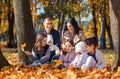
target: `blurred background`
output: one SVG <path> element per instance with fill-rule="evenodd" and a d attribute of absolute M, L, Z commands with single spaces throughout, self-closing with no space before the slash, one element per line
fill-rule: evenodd
<path fill-rule="evenodd" d="M 110 21 L 109 4 L 109 0 L 71 0 L 30 0 L 30 6 L 32 17 L 34 32 L 36 32 L 40 29 L 43 28 L 43 24 L 42 23 L 44 19 L 44 18 L 48 16 L 53 18 L 55 20 L 53 21 L 54 27 L 55 29 L 59 30 L 60 33 L 62 33 L 63 25 L 64 27 L 64 22 L 70 17 L 74 17 L 77 21 L 79 25 L 79 27 L 83 29 L 84 32 L 86 37 L 95 35 L 98 38 L 99 42 L 99 48 L 102 49 L 108 48 L 113 49 L 113 45 L 112 40 L 110 28 Z M 15 23 L 14 14 L 13 0 L 0 0 L 0 41 L 7 47 L 12 48 L 16 48 L 17 44 L 16 37 L 16 27 Z"/>

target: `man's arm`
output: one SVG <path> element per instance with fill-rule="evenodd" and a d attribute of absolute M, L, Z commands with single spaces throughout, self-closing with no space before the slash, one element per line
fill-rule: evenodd
<path fill-rule="evenodd" d="M 60 49 L 60 33 L 58 32 L 57 31 L 56 36 L 54 42 L 54 44 L 58 46 Z"/>

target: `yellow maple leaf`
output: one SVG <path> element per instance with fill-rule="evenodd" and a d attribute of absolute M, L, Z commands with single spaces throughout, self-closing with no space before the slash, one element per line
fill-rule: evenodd
<path fill-rule="evenodd" d="M 62 64 L 62 60 L 54 60 L 54 62 L 59 63 L 57 64 Z"/>
<path fill-rule="evenodd" d="M 26 47 L 26 43 L 21 44 L 21 48 L 23 52 L 25 47 Z"/>

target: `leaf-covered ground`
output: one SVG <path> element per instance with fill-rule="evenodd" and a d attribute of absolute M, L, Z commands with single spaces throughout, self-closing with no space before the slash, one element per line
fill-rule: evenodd
<path fill-rule="evenodd" d="M 0 72 L 0 79 L 120 79 L 120 68 L 118 68 L 117 72 L 113 72 L 110 67 L 111 67 L 111 65 L 114 59 L 114 55 L 113 51 L 109 50 L 105 50 L 103 51 L 107 62 L 107 67 L 105 69 L 101 70 L 101 71 L 97 69 L 93 69 L 84 73 L 80 70 L 79 69 L 69 68 L 57 69 L 55 65 L 51 64 L 45 64 L 40 67 L 23 66 L 19 66 L 18 63 L 18 54 L 17 52 L 13 52 L 5 51 L 3 53 L 5 57 L 6 57 L 10 64 L 14 65 L 15 66 L 4 67 Z"/>
<path fill-rule="evenodd" d="M 88 71 L 85 73 L 81 72 L 81 70 L 73 69 L 75 68 L 70 68 L 66 69 L 66 68 L 61 69 L 61 70 L 54 67 L 54 65 L 49 64 L 45 64 L 40 67 L 39 67 L 21 66 L 23 67 L 15 66 L 4 67 L 1 71 L 0 74 L 0 79 L 119 79 L 120 77 L 120 70 L 119 70 L 115 73 L 110 70 L 105 69 L 101 70 L 101 71 L 97 69 L 93 69 L 89 71 Z"/>

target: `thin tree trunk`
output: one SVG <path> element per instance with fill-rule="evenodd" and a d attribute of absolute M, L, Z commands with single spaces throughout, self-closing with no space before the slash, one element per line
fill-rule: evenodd
<path fill-rule="evenodd" d="M 58 30 L 60 33 L 61 25 L 61 17 L 59 19 L 58 26 Z"/>
<path fill-rule="evenodd" d="M 61 18 L 61 22 L 59 28 L 60 34 L 62 34 L 63 26 L 64 25 L 65 13 L 63 11 Z"/>
<path fill-rule="evenodd" d="M 8 20 L 9 24 L 8 29 L 8 42 L 7 40 L 8 44 L 7 46 L 10 47 L 10 48 L 15 46 L 14 37 L 14 33 L 13 35 L 14 32 L 13 31 L 14 27 L 13 29 L 14 23 L 14 13 L 13 12 L 9 12 L 8 15 Z"/>
<path fill-rule="evenodd" d="M 78 24 L 81 29 L 81 21 L 80 16 L 80 12 L 78 12 Z"/>
<path fill-rule="evenodd" d="M 113 42 L 111 33 L 110 26 L 106 26 L 106 28 L 108 35 L 109 39 L 110 49 L 113 49 Z"/>
<path fill-rule="evenodd" d="M 100 49 L 105 49 L 106 47 L 106 43 L 105 32 L 105 28 L 106 24 L 105 21 L 105 17 L 106 16 L 102 15 L 102 21 L 103 19 L 102 23 L 101 30 L 100 43 Z"/>
<path fill-rule="evenodd" d="M 109 0 L 110 8 L 110 17 L 111 29 L 113 41 L 114 48 L 115 54 L 115 60 L 113 64 L 113 67 L 111 67 L 115 70 L 117 70 L 117 67 L 120 66 L 120 4 L 119 6 L 120 0 Z"/>
<path fill-rule="evenodd" d="M 93 6 L 93 8 L 92 12 L 94 25 L 94 34 L 96 37 L 97 38 L 98 38 L 97 33 L 97 29 L 96 24 L 97 24 L 96 20 L 95 9 L 95 4 L 93 4 L 92 8 Z"/>
<path fill-rule="evenodd" d="M 1 25 L 1 17 L 0 19 L 0 27 Z M 0 12 L 0 17 L 1 15 L 1 10 Z"/>
<path fill-rule="evenodd" d="M 105 1 L 103 1 L 102 7 L 103 5 L 102 10 L 102 23 L 101 30 L 100 43 L 100 49 L 105 49 L 106 47 L 106 38 L 105 36 L 106 24 L 107 26 L 106 21 L 106 17 L 105 13 L 106 7 L 105 9 L 106 4 L 105 6 Z"/>
<path fill-rule="evenodd" d="M 2 7 L 0 7 L 0 17 L 2 13 Z M 2 5 L 2 1 L 0 0 L 0 5 Z M 1 16 L 0 18 L 0 26 L 1 26 Z M 0 28 L 1 28 L 1 27 L 0 27 Z"/>
<path fill-rule="evenodd" d="M 2 10 L 1 12 L 2 7 L 0 7 L 0 17 L 2 13 Z M 1 16 L 0 18 L 0 27 L 1 25 Z M 0 5 L 2 5 L 2 1 L 0 1 Z"/>

